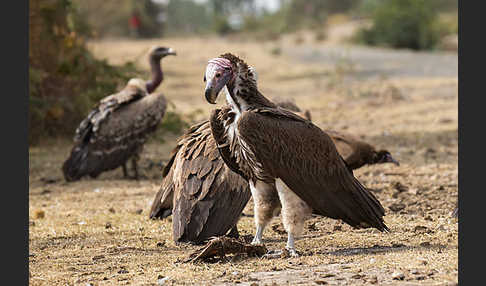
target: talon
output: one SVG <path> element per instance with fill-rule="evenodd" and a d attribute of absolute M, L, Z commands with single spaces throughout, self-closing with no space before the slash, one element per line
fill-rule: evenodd
<path fill-rule="evenodd" d="M 286 248 L 286 249 L 288 252 L 288 256 L 291 257 L 298 257 L 300 256 L 296 250 L 294 249 L 296 248 Z"/>
<path fill-rule="evenodd" d="M 251 245 L 260 245 L 264 243 L 260 240 L 255 238 L 255 239 L 252 240 Z"/>

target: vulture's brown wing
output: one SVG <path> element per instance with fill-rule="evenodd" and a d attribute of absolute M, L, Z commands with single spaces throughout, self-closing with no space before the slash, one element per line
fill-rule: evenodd
<path fill-rule="evenodd" d="M 149 218 L 154 219 L 158 218 L 161 219 L 168 217 L 172 214 L 173 200 L 174 191 L 173 170 L 173 164 L 175 160 L 179 150 L 182 146 L 179 141 L 178 144 L 172 151 L 170 160 L 164 168 L 162 172 L 162 176 L 163 178 L 161 186 L 154 199 L 151 208 L 149 215 Z"/>
<path fill-rule="evenodd" d="M 240 137 L 266 171 L 273 177 L 279 178 L 303 200 L 318 214 L 336 219 L 340 219 L 354 227 L 374 227 L 380 230 L 388 230 L 383 220 L 384 210 L 382 206 L 372 193 L 366 190 L 347 167 L 343 159 L 339 154 L 330 137 L 319 128 L 309 121 L 303 119 L 288 111 L 281 109 L 262 109 L 243 112 L 238 123 Z"/>
<path fill-rule="evenodd" d="M 89 115 L 80 125 L 76 132 L 75 143 L 70 155 L 63 165 L 62 170 L 67 181 L 77 180 L 86 174 L 95 177 L 102 172 L 114 169 L 122 165 L 132 156 L 141 150 L 147 138 L 148 134 L 154 131 L 164 115 L 166 107 L 166 99 L 161 93 L 146 95 L 143 90 L 129 85 L 124 91 L 118 93 L 124 100 L 117 101 L 114 95 L 111 100 L 106 100 L 93 110 Z M 129 102 L 127 98 L 133 99 Z"/>
<path fill-rule="evenodd" d="M 91 137 L 95 135 L 101 124 L 103 122 L 116 110 L 125 105 L 133 101 L 140 99 L 146 95 L 145 91 L 135 86 L 128 86 L 119 92 L 108 96 L 102 99 L 97 105 L 80 124 L 76 130 L 74 138 L 75 142 L 86 141 L 90 140 Z"/>
<path fill-rule="evenodd" d="M 162 219 L 171 215 L 172 213 L 173 202 L 174 188 L 174 178 L 173 176 L 175 167 L 173 168 L 178 153 L 182 146 L 184 146 L 184 142 L 187 142 L 187 136 L 188 136 L 199 128 L 203 123 L 193 125 L 185 134 L 178 139 L 177 145 L 172 151 L 168 162 L 162 171 L 162 176 L 163 178 L 161 186 L 155 197 L 149 214 L 149 218 L 154 219 L 158 218 Z"/>
<path fill-rule="evenodd" d="M 211 132 L 209 122 L 205 121 L 189 131 L 180 142 L 181 146 L 176 155 L 171 169 L 174 186 L 173 225 L 173 237 L 176 242 L 202 243 L 213 236 L 225 235 L 237 222 L 251 195 L 248 184 L 242 177 L 227 168 L 220 156 Z"/>

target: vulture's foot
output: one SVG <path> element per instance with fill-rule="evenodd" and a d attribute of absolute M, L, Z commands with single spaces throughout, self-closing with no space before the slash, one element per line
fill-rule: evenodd
<path fill-rule="evenodd" d="M 132 167 L 134 174 L 134 178 L 135 180 L 139 180 L 140 176 L 139 178 L 138 170 L 137 161 L 138 160 L 137 156 L 136 156 L 132 158 Z"/>
<path fill-rule="evenodd" d="M 123 173 L 123 177 L 126 179 L 127 179 L 129 178 L 127 170 L 126 164 L 125 162 L 122 166 Z"/>
<path fill-rule="evenodd" d="M 286 248 L 279 250 L 271 250 L 266 253 L 262 258 L 270 259 L 281 258 L 291 258 L 298 257 L 300 256 L 296 250 L 292 248 L 293 249 L 289 249 Z"/>
<path fill-rule="evenodd" d="M 254 237 L 254 238 L 251 243 L 253 245 L 262 245 L 263 243 L 262 239 L 261 238 L 259 239 L 258 237 Z"/>

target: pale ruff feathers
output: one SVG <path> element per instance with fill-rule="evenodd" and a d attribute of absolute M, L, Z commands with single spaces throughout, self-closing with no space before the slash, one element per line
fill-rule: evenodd
<path fill-rule="evenodd" d="M 227 102 L 231 107 L 232 112 L 235 116 L 231 122 L 225 121 L 224 124 L 226 133 L 228 136 L 227 140 L 229 140 L 230 150 L 235 156 L 238 163 L 242 161 L 250 162 L 250 164 L 254 166 L 255 174 L 258 179 L 263 180 L 263 169 L 261 164 L 255 157 L 249 145 L 239 136 L 238 123 L 241 116 L 242 112 L 248 110 L 248 106 L 245 100 L 239 97 L 240 91 L 240 87 L 245 85 L 241 78 L 237 76 L 234 83 L 233 94 L 235 98 L 233 98 L 227 88 L 227 87 L 224 88 Z"/>

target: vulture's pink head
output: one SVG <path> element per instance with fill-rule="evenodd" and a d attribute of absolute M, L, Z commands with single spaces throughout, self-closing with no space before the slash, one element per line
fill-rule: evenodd
<path fill-rule="evenodd" d="M 218 58 L 214 58 L 208 61 L 208 64 L 206 68 L 204 79 L 206 83 L 205 96 L 208 102 L 215 105 L 218 95 L 223 88 L 234 79 L 234 69 L 235 67 L 230 60 L 225 58 L 219 57 Z"/>

